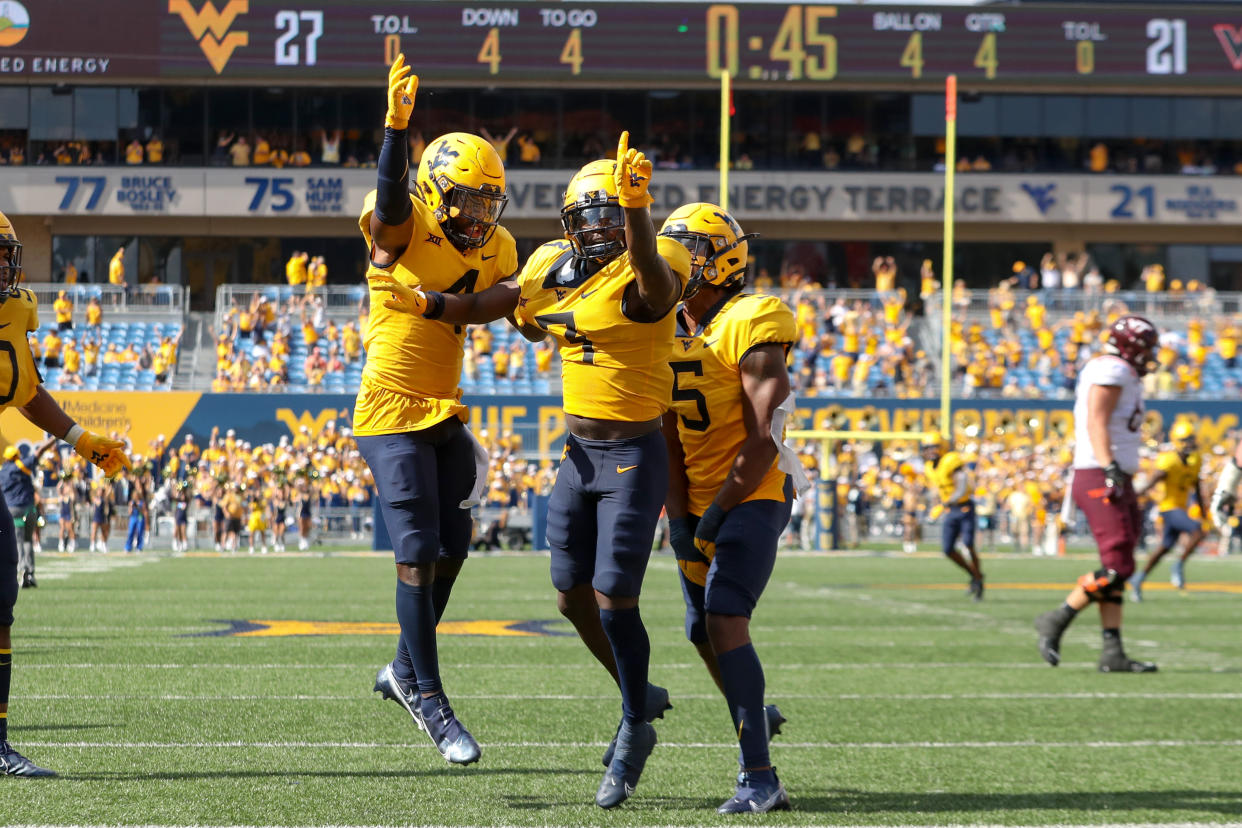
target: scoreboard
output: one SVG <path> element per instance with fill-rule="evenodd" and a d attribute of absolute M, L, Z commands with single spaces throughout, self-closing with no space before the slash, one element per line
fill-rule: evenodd
<path fill-rule="evenodd" d="M 972 86 L 1105 88 L 1142 87 L 1222 89 L 1242 80 L 1242 4 L 1210 6 L 1081 4 L 1013 6 L 926 6 L 673 2 L 404 2 L 400 0 L 183 0 L 0 0 L 0 82 L 126 79 L 169 82 L 210 79 L 239 82 L 372 83 L 383 77 L 382 67 L 401 51 L 428 83 L 541 85 L 708 86 L 726 72 L 743 87 L 930 86 L 952 72 Z"/>

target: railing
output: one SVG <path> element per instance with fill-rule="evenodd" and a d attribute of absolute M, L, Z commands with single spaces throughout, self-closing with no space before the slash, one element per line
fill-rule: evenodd
<path fill-rule="evenodd" d="M 271 301 L 283 304 L 292 299 L 301 300 L 306 294 L 305 287 L 283 284 L 226 284 L 217 288 L 215 313 L 213 328 L 220 329 L 228 312 L 234 308 L 241 310 L 247 309 L 256 295 L 266 296 Z M 365 284 L 346 286 L 337 285 L 313 288 L 312 294 L 323 301 L 326 316 L 340 319 L 342 314 L 349 314 L 350 318 L 355 317 L 358 310 L 369 302 L 369 292 Z"/>
<path fill-rule="evenodd" d="M 75 315 L 82 316 L 90 299 L 97 298 L 107 314 L 128 314 L 148 316 L 183 316 L 188 308 L 189 289 L 180 285 L 141 285 L 130 287 L 96 284 L 23 283 L 22 287 L 30 290 L 35 294 L 40 306 L 50 309 L 62 290 L 74 303 Z"/>
<path fill-rule="evenodd" d="M 1166 292 L 1152 293 L 1146 291 L 1088 292 L 1081 289 L 1054 288 L 1034 291 L 1018 290 L 1008 292 L 1014 301 L 1014 308 L 1019 314 L 1026 306 L 1028 296 L 1035 296 L 1047 307 L 1050 317 L 1081 312 L 1107 313 L 1114 310 L 1144 315 L 1154 321 L 1220 314 L 1234 314 L 1242 312 L 1242 292 L 1220 292 L 1210 289 L 1190 293 L 1170 294 Z M 955 318 L 981 318 L 987 315 L 997 291 L 970 290 L 954 292 L 953 306 Z M 938 291 L 927 300 L 925 313 L 938 319 L 942 300 Z"/>
<path fill-rule="evenodd" d="M 230 309 L 247 309 L 256 294 L 265 296 L 272 302 L 287 303 L 291 298 L 300 300 L 307 294 L 303 287 L 284 284 L 226 284 L 217 288 L 214 325 L 218 331 Z M 801 298 L 829 306 L 839 298 L 851 306 L 860 301 L 878 307 L 884 295 L 872 289 L 841 289 L 817 287 L 813 289 L 797 289 L 771 288 L 753 292 L 777 296 L 792 306 Z M 326 314 L 330 316 L 356 312 L 362 304 L 369 301 L 367 285 L 332 285 L 313 289 L 313 295 L 323 300 Z"/>

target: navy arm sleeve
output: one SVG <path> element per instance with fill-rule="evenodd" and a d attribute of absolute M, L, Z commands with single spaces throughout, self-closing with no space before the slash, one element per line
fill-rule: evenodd
<path fill-rule="evenodd" d="M 378 159 L 378 179 L 374 215 L 385 225 L 400 226 L 408 219 L 412 211 L 409 195 L 409 176 L 407 130 L 385 127 L 385 135 Z"/>

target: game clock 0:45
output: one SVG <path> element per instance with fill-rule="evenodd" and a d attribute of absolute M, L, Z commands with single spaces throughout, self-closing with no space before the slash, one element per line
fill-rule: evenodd
<path fill-rule="evenodd" d="M 773 38 L 766 42 L 767 50 L 763 55 L 765 40 L 761 34 L 749 34 L 744 41 L 747 57 L 766 57 L 767 62 L 785 66 L 780 78 L 787 80 L 833 80 L 838 73 L 838 45 L 836 36 L 827 31 L 827 22 L 837 17 L 837 7 L 824 5 L 789 5 Z M 739 13 L 735 5 L 715 4 L 708 7 L 706 15 L 706 66 L 709 77 L 717 78 L 726 73 L 732 77 L 738 75 L 741 51 Z M 752 63 L 746 72 L 751 79 L 763 79 L 765 68 Z"/>

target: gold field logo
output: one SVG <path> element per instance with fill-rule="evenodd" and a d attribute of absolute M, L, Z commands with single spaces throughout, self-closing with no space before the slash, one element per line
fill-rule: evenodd
<path fill-rule="evenodd" d="M 248 45 L 248 31 L 228 31 L 237 16 L 248 12 L 249 0 L 228 0 L 221 11 L 217 10 L 212 0 L 206 0 L 201 10 L 196 11 L 189 0 L 168 0 L 168 10 L 170 14 L 179 14 L 192 36 L 198 43 L 217 75 L 221 73 L 237 47 Z"/>

